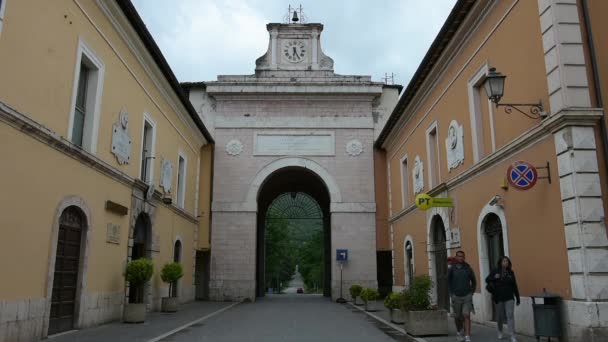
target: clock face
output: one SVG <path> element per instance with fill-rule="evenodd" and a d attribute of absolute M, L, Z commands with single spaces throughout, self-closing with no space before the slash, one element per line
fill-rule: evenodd
<path fill-rule="evenodd" d="M 292 63 L 296 63 L 301 62 L 304 58 L 306 54 L 306 48 L 303 42 L 299 41 L 288 41 L 284 44 L 284 48 L 283 50 L 285 58 Z"/>

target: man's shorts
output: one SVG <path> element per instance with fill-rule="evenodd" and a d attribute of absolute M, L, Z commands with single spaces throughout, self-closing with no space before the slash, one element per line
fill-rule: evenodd
<path fill-rule="evenodd" d="M 453 312 L 454 317 L 459 319 L 463 318 L 463 315 L 469 316 L 473 310 L 472 294 L 464 296 L 456 296 L 452 295 L 451 297 Z"/>

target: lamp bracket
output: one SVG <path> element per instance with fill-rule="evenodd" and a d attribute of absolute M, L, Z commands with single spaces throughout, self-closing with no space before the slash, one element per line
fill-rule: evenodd
<path fill-rule="evenodd" d="M 547 113 L 545 112 L 541 101 L 537 103 L 496 103 L 496 107 L 505 107 L 504 109 L 505 113 L 510 114 L 515 110 L 531 119 L 541 119 L 547 116 Z M 528 111 L 525 111 L 519 108 L 522 107 L 529 107 Z"/>

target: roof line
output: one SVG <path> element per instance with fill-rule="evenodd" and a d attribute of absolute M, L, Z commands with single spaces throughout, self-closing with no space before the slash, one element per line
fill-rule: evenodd
<path fill-rule="evenodd" d="M 474 4 L 477 0 L 458 0 L 424 57 L 398 102 L 373 146 L 380 149 L 390 133 L 404 113 L 405 108 L 408 106 L 422 85 L 451 40 Z"/>
<path fill-rule="evenodd" d="M 215 144 L 214 140 L 188 98 L 162 53 L 134 6 L 130 0 L 116 0 L 116 2 L 140 38 L 167 80 L 190 116 L 209 144 Z"/>

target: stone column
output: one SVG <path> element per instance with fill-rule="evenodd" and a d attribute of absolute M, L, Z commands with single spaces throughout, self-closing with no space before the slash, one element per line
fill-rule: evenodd
<path fill-rule="evenodd" d="M 576 0 L 538 0 L 541 27 L 548 85 L 550 97 L 550 106 L 552 115 L 564 109 L 574 107 L 589 107 L 591 106 L 583 47 L 583 43 Z"/>
<path fill-rule="evenodd" d="M 312 34 L 312 40 L 311 38 L 312 49 L 311 53 L 312 59 L 312 69 L 317 71 L 318 67 L 318 47 L 319 41 L 318 43 L 319 34 L 317 31 L 313 31 Z"/>
<path fill-rule="evenodd" d="M 593 121 L 587 121 L 584 117 L 592 111 L 586 65 L 584 55 L 577 0 L 538 0 L 541 28 L 550 102 L 551 115 L 563 115 L 577 119 L 575 122 L 554 132 L 564 223 L 564 231 L 568 256 L 572 299 L 564 302 L 564 313 L 567 333 L 570 340 L 605 341 L 608 337 L 608 246 L 599 173 L 594 127 L 598 124 Z"/>
<path fill-rule="evenodd" d="M 274 30 L 270 32 L 271 42 L 270 41 L 271 47 L 271 69 L 277 69 L 277 41 L 278 33 L 275 28 L 275 30 Z"/>

